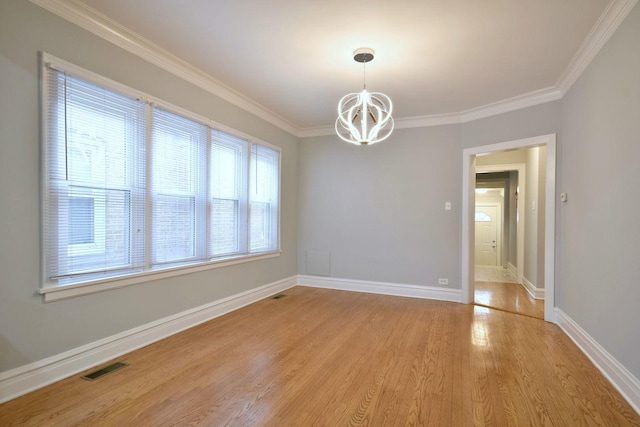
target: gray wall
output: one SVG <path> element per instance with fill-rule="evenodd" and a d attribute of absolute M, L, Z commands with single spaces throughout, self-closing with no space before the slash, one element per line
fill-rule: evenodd
<path fill-rule="evenodd" d="M 335 136 L 302 139 L 299 151 L 299 223 L 298 268 L 300 273 L 307 274 L 307 250 L 330 252 L 332 277 L 421 285 L 437 286 L 438 278 L 448 278 L 450 287 L 460 288 L 461 236 L 460 223 L 461 166 L 458 125 L 427 128 L 396 130 L 389 140 L 367 147 L 356 146 L 342 142 Z M 451 211 L 444 210 L 446 200 L 454 203 Z"/>
<path fill-rule="evenodd" d="M 297 208 L 297 138 L 102 40 L 26 1 L 18 0 L 3 0 L 0 4 L 0 244 L 0 372 L 32 362 L 202 304 L 296 274 Z M 39 204 L 39 144 L 38 53 L 42 50 L 112 79 L 276 145 L 282 147 L 282 257 L 190 274 L 47 304 L 36 294 L 40 281 Z"/>
<path fill-rule="evenodd" d="M 464 124 L 413 129 L 397 129 L 387 141 L 368 147 L 359 147 L 344 143 L 334 136 L 302 138 L 299 150 L 299 209 L 298 272 L 307 275 L 307 251 L 330 253 L 330 276 L 338 278 L 436 286 L 439 278 L 448 278 L 450 288 L 460 288 L 461 238 L 461 160 L 463 148 L 559 132 L 561 103 L 554 102 Z M 444 201 L 453 201 L 453 211 L 444 211 Z"/>
<path fill-rule="evenodd" d="M 465 123 L 461 127 L 461 144 L 463 149 L 473 147 L 556 133 L 560 131 L 561 125 L 562 104 L 560 100 L 547 103 Z"/>
<path fill-rule="evenodd" d="M 640 210 L 640 168 L 637 163 L 640 158 L 640 6 L 636 6 L 565 97 L 563 101 L 562 143 L 560 145 L 559 192 L 568 192 L 568 203 L 557 202 L 558 216 L 557 234 L 561 237 L 558 249 L 557 292 L 559 307 L 573 319 L 638 378 L 640 378 L 640 279 L 640 222 L 637 217 Z"/>

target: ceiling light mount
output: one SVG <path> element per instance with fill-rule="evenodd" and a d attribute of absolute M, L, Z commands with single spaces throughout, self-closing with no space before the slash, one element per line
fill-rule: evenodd
<path fill-rule="evenodd" d="M 366 63 L 372 61 L 374 58 L 375 53 L 373 49 L 367 48 L 361 48 L 354 51 L 354 55 L 353 59 L 357 62 L 362 63 Z"/>
<path fill-rule="evenodd" d="M 355 61 L 363 64 L 363 78 L 364 88 L 362 92 L 345 95 L 340 101 L 338 107 L 338 116 L 335 126 L 336 133 L 344 141 L 358 145 L 370 145 L 384 140 L 389 137 L 394 127 L 394 121 L 391 115 L 392 111 L 392 103 L 389 97 L 376 91 L 371 93 L 366 90 L 366 63 L 374 60 L 374 50 L 369 48 L 359 48 L 352 54 Z"/>

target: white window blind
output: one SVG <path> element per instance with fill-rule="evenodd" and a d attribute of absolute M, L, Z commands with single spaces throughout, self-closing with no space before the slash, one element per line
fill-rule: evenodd
<path fill-rule="evenodd" d="M 279 197 L 278 192 L 279 152 L 256 144 L 252 144 L 250 171 L 250 190 L 249 194 L 250 208 L 250 252 L 256 252 L 267 251 L 277 249 L 278 241 L 278 205 Z"/>
<path fill-rule="evenodd" d="M 210 220 L 210 237 L 209 254 L 211 258 L 247 253 L 247 175 L 248 142 L 220 131 L 212 131 L 210 170 L 210 195 L 211 199 Z"/>
<path fill-rule="evenodd" d="M 46 72 L 46 112 L 45 145 L 46 159 L 45 166 L 46 180 L 43 205 L 44 243 L 47 256 L 47 279 L 65 283 L 140 270 L 144 263 L 145 145 L 145 105 L 138 101 L 102 88 L 49 68 Z"/>
<path fill-rule="evenodd" d="M 151 217 L 152 265 L 206 260 L 206 153 L 208 130 L 206 126 L 171 113 L 154 107 L 152 119 L 151 170 Z"/>
<path fill-rule="evenodd" d="M 280 151 L 204 124 L 207 120 L 158 101 L 142 101 L 145 95 L 125 96 L 135 91 L 44 54 L 43 83 L 43 212 L 44 294 L 61 285 L 81 284 L 100 285 L 110 282 L 134 283 L 131 278 L 207 264 L 217 264 L 279 251 L 279 207 Z M 98 86 L 88 80 L 102 82 Z"/>

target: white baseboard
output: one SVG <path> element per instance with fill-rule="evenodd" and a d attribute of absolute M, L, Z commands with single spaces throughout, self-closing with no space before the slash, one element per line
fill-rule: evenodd
<path fill-rule="evenodd" d="M 559 326 L 593 363 L 621 394 L 639 415 L 640 413 L 640 380 L 632 374 L 572 319 L 560 309 L 556 308 L 556 321 Z"/>
<path fill-rule="evenodd" d="M 518 273 L 517 269 L 512 263 L 508 262 L 507 264 L 507 268 L 510 273 L 515 277 L 517 278 L 518 277 Z"/>
<path fill-rule="evenodd" d="M 240 293 L 170 316 L 97 341 L 30 364 L 0 373 L 0 404 L 7 401 L 78 373 L 187 329 L 245 306 L 297 285 L 296 275 L 263 286 Z"/>
<path fill-rule="evenodd" d="M 538 288 L 534 285 L 525 277 L 523 277 L 522 284 L 523 286 L 531 296 L 535 299 L 544 300 L 545 290 L 544 288 Z"/>
<path fill-rule="evenodd" d="M 437 287 L 379 282 L 326 277 L 305 275 L 298 275 L 298 285 L 303 286 L 341 290 L 370 293 L 436 300 L 455 302 L 461 302 L 461 290 Z"/>

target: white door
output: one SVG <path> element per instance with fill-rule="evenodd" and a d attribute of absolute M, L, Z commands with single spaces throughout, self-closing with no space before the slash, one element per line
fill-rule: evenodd
<path fill-rule="evenodd" d="M 487 265 L 498 266 L 497 247 L 497 242 L 498 210 L 497 206 L 476 206 L 475 221 L 475 265 Z"/>

